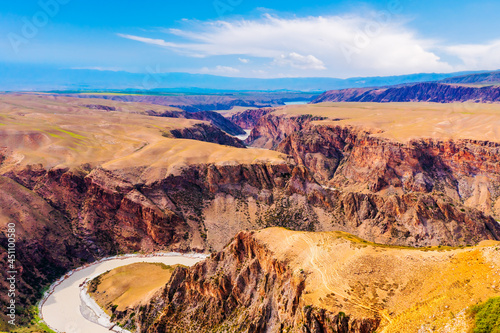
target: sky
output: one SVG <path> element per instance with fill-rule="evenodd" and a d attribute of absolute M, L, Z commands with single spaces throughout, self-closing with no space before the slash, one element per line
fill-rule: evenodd
<path fill-rule="evenodd" d="M 179 72 L 211 74 L 224 76 L 265 78 L 288 77 L 338 77 L 385 76 L 418 73 L 444 73 L 469 70 L 500 70 L 500 25 L 500 1 L 428 0 L 341 1 L 265 0 L 203 0 L 197 1 L 115 0 L 24 0 L 3 2 L 0 6 L 0 63 L 36 66 L 53 66 L 63 69 L 87 69 L 121 71 L 144 73 Z"/>

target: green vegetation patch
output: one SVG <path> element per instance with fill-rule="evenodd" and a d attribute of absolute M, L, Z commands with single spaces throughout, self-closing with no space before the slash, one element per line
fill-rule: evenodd
<path fill-rule="evenodd" d="M 29 306 L 31 307 L 27 310 L 30 314 L 32 318 L 30 322 L 25 325 L 16 327 L 11 327 L 7 332 L 18 333 L 57 333 L 49 328 L 45 323 L 40 317 L 38 312 L 38 308 L 35 306 Z"/>
<path fill-rule="evenodd" d="M 472 307 L 472 311 L 475 315 L 475 327 L 473 331 L 475 333 L 500 333 L 500 296 L 495 298 L 491 298 L 486 302 L 482 304 Z"/>
<path fill-rule="evenodd" d="M 84 140 L 82 139 L 87 139 L 87 137 L 77 134 L 76 133 L 65 130 L 59 128 L 58 130 L 57 128 L 57 130 L 70 136 L 74 138 Z"/>

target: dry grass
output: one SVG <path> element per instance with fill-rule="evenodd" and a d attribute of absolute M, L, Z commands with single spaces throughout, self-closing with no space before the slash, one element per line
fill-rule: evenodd
<path fill-rule="evenodd" d="M 192 140 L 178 140 L 165 137 L 161 135 L 173 129 L 189 127 L 201 121 L 173 118 L 151 117 L 143 114 L 145 110 L 164 110 L 168 107 L 138 103 L 126 103 L 95 99 L 83 99 L 34 95 L 15 95 L 7 94 L 0 97 L 0 147 L 8 147 L 9 156 L 0 168 L 0 174 L 18 165 L 41 164 L 47 167 L 76 167 L 85 163 L 96 165 L 106 164 L 111 168 L 117 167 L 160 166 L 166 169 L 193 163 L 220 163 L 264 161 L 282 161 L 280 154 L 266 151 L 239 149 Z M 81 105 L 96 104 L 116 107 L 117 111 L 110 112 L 98 110 L 91 110 Z"/>
<path fill-rule="evenodd" d="M 458 249 L 446 248 L 422 249 L 382 246 L 363 241 L 339 232 L 325 232 L 317 233 L 297 232 L 276 228 L 271 228 L 256 233 L 256 237 L 265 244 L 275 253 L 277 258 L 288 261 L 291 268 L 297 272 L 303 271 L 308 275 L 304 301 L 333 311 L 360 316 L 380 316 L 383 320 L 379 332 L 468 332 L 473 321 L 468 314 L 468 307 L 500 295 L 500 242 L 488 242 L 472 248 Z"/>
<path fill-rule="evenodd" d="M 431 103 L 322 103 L 320 104 L 288 106 L 281 109 L 274 114 L 287 114 L 291 115 L 308 114 L 343 120 L 334 122 L 327 120 L 319 123 L 351 125 L 360 128 L 371 131 L 372 135 L 397 140 L 403 143 L 415 138 L 459 139 L 474 139 L 500 142 L 500 104 L 458 103 L 445 104 Z"/>
<path fill-rule="evenodd" d="M 100 276 L 100 281 L 95 292 L 89 293 L 96 301 L 107 313 L 111 315 L 113 305 L 116 306 L 116 310 L 123 311 L 128 308 L 132 309 L 138 306 L 145 305 L 157 291 L 164 287 L 169 280 L 176 266 L 167 266 L 163 264 L 139 263 L 133 264 L 117 268 L 105 273 Z"/>

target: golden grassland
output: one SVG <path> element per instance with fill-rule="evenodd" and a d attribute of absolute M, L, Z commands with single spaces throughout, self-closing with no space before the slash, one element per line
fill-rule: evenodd
<path fill-rule="evenodd" d="M 173 118 L 153 117 L 144 115 L 144 111 L 151 110 L 162 111 L 169 107 L 139 103 L 126 103 L 96 99 L 84 99 L 38 95 L 8 95 L 0 95 L 0 148 L 4 147 L 8 148 L 8 156 L 0 168 L 0 174 L 19 165 L 41 164 L 47 167 L 76 167 L 86 163 L 93 165 L 106 164 L 109 168 L 120 167 L 158 166 L 169 168 L 195 163 L 229 163 L 233 162 L 250 163 L 257 161 L 282 161 L 281 155 L 275 152 L 259 150 L 241 149 L 192 140 L 173 139 L 168 137 L 170 130 L 190 127 L 202 121 Z M 82 105 L 95 104 L 113 106 L 117 111 L 90 110 Z"/>
<path fill-rule="evenodd" d="M 128 308 L 133 309 L 139 306 L 147 304 L 153 295 L 163 287 L 169 280 L 176 266 L 167 266 L 163 264 L 147 263 L 136 263 L 130 265 L 119 267 L 103 274 L 98 278 L 98 282 L 95 290 L 91 291 L 89 287 L 89 293 L 104 310 L 111 316 L 113 307 L 118 311 L 123 311 Z"/>
<path fill-rule="evenodd" d="M 459 333 L 468 332 L 473 325 L 473 319 L 469 312 L 469 307 L 500 295 L 500 242 L 490 241 L 484 242 L 475 247 L 461 248 L 442 248 L 438 247 L 421 249 L 389 246 L 370 243 L 341 232 L 297 232 L 279 228 L 271 228 L 256 232 L 257 239 L 268 247 L 278 259 L 285 260 L 295 272 L 304 272 L 307 276 L 304 302 L 308 304 L 323 307 L 335 313 L 341 312 L 357 316 L 379 316 L 382 320 L 382 325 L 378 332 L 454 332 Z"/>
<path fill-rule="evenodd" d="M 473 139 L 500 142 L 500 104 L 468 103 L 452 103 L 448 104 L 434 103 L 326 103 L 302 105 L 293 105 L 281 108 L 274 113 L 293 115 L 309 114 L 329 118 L 329 120 L 317 121 L 318 124 L 349 125 L 370 131 L 375 136 L 392 139 L 402 142 L 406 142 L 412 139 L 425 138 L 432 138 L 445 140 L 452 139 Z M 343 119 L 339 121 L 331 121 L 335 119 Z"/>

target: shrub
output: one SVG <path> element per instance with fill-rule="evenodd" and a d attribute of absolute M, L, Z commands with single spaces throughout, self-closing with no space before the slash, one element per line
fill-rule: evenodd
<path fill-rule="evenodd" d="M 495 298 L 491 298 L 486 302 L 482 304 L 472 307 L 472 311 L 475 315 L 475 324 L 474 333 L 500 333 L 500 296 Z"/>

